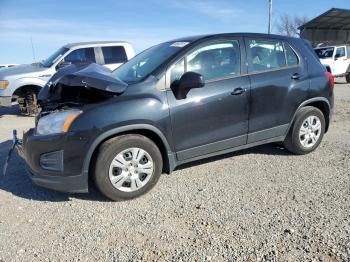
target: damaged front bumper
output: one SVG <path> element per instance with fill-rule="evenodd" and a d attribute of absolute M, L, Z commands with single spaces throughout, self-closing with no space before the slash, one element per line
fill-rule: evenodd
<path fill-rule="evenodd" d="M 84 193 L 88 192 L 88 174 L 82 172 L 82 167 L 84 159 L 83 154 L 85 149 L 84 145 L 86 142 L 79 137 L 77 140 L 75 136 L 62 134 L 53 136 L 35 136 L 33 128 L 23 135 L 23 140 L 17 139 L 17 133 L 14 129 L 13 136 L 13 145 L 9 152 L 3 171 L 5 176 L 6 174 L 12 153 L 15 152 L 26 162 L 26 169 L 29 176 L 34 183 L 39 186 L 58 191 L 74 193 Z M 71 141 L 70 150 L 65 147 L 67 139 Z"/>

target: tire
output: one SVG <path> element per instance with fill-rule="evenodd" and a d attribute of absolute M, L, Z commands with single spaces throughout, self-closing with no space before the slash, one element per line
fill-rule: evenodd
<path fill-rule="evenodd" d="M 286 149 L 295 154 L 302 155 L 307 154 L 313 151 L 318 147 L 322 140 L 325 130 L 325 119 L 323 113 L 318 109 L 311 106 L 307 106 L 300 109 L 296 116 L 294 121 L 284 142 L 284 145 Z M 310 125 L 310 120 L 314 123 Z M 320 128 L 316 131 L 316 126 Z M 316 124 L 319 123 L 320 127 Z"/>
<path fill-rule="evenodd" d="M 347 84 L 348 83 L 350 83 L 350 73 L 345 76 Z"/>
<path fill-rule="evenodd" d="M 131 134 L 127 134 L 116 137 L 106 141 L 99 148 L 97 153 L 96 160 L 93 170 L 93 177 L 96 185 L 100 192 L 108 198 L 115 201 L 129 200 L 140 196 L 146 193 L 153 188 L 158 181 L 162 172 L 163 162 L 161 152 L 154 142 L 147 138 L 141 135 Z M 139 161 L 134 158 L 143 155 Z"/>
<path fill-rule="evenodd" d="M 37 94 L 34 92 L 27 92 L 23 97 L 19 97 L 18 100 L 19 107 L 22 114 L 30 116 L 34 116 L 38 111 L 37 98 Z"/>

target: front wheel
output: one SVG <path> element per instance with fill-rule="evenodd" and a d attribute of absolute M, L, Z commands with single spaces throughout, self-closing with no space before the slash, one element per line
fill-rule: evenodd
<path fill-rule="evenodd" d="M 284 142 L 284 146 L 291 152 L 300 155 L 309 153 L 315 150 L 319 145 L 322 140 L 325 130 L 325 119 L 323 113 L 319 109 L 309 106 L 300 109 L 296 116 L 295 120 Z"/>
<path fill-rule="evenodd" d="M 27 92 L 22 96 L 18 97 L 18 99 L 17 99 L 21 113 L 29 116 L 33 116 L 38 113 L 37 94 L 34 92 Z"/>
<path fill-rule="evenodd" d="M 132 199 L 142 195 L 152 189 L 159 179 L 162 169 L 162 157 L 158 148 L 155 143 L 146 137 L 139 135 L 129 134 L 116 137 L 103 143 L 99 149 L 94 170 L 94 177 L 96 185 L 103 195 L 111 199 L 116 201 Z"/>

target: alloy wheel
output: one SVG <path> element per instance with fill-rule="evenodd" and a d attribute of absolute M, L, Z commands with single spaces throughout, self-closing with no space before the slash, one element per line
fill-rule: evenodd
<path fill-rule="evenodd" d="M 115 188 L 121 191 L 126 192 L 132 192 L 136 191 L 140 189 L 148 183 L 154 172 L 154 164 L 150 154 L 146 151 L 140 148 L 129 148 L 117 154 L 110 165 L 109 172 L 109 177 L 110 181 Z"/>
<path fill-rule="evenodd" d="M 299 131 L 299 140 L 302 146 L 306 148 L 309 148 L 314 146 L 318 141 L 320 137 L 322 129 L 322 125 L 320 119 L 316 116 L 312 115 L 312 116 L 307 117 L 302 124 Z"/>

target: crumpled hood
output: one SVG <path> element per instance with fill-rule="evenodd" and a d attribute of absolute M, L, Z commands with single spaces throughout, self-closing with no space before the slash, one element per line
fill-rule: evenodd
<path fill-rule="evenodd" d="M 66 69 L 70 70 L 67 72 L 63 72 L 63 76 L 59 77 L 58 81 L 54 81 L 62 84 L 72 86 L 82 86 L 99 89 L 105 91 L 116 93 L 124 93 L 127 84 L 112 76 L 110 70 L 103 66 L 98 65 L 94 63 L 87 65 L 80 66 L 78 65 L 74 66 L 74 65 Z"/>
<path fill-rule="evenodd" d="M 39 64 L 25 64 L 23 65 L 18 65 L 13 67 L 3 68 L 0 71 L 0 77 L 1 79 L 5 79 L 8 77 L 15 77 L 13 76 L 23 77 L 29 75 L 34 77 L 49 69 L 44 67 Z"/>
<path fill-rule="evenodd" d="M 128 85 L 116 78 L 111 75 L 111 71 L 107 68 L 103 66 L 93 63 L 91 64 L 75 64 L 65 67 L 60 70 L 50 79 L 48 83 L 40 92 L 38 97 L 39 103 L 45 103 L 62 99 L 64 100 L 62 89 L 62 85 L 66 88 L 84 88 L 89 90 L 94 89 L 113 94 L 120 94 L 124 92 Z"/>

